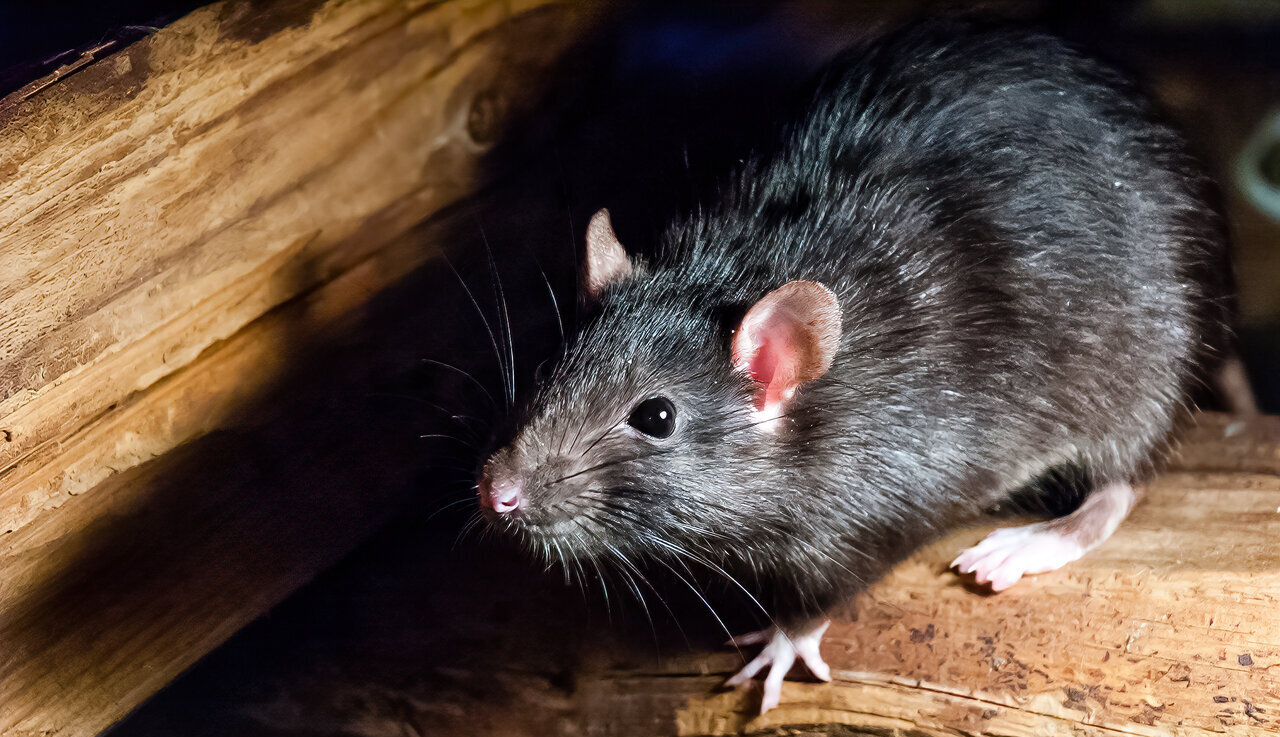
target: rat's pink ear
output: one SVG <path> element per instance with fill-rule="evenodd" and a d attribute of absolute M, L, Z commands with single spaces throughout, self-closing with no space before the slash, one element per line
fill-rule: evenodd
<path fill-rule="evenodd" d="M 829 369 L 838 346 L 841 333 L 841 311 L 836 295 L 822 284 L 808 281 L 791 281 L 768 294 L 752 306 L 743 319 L 733 337 L 733 362 L 736 369 L 747 374 L 761 385 L 755 400 L 757 410 L 775 415 L 793 395 L 800 384 L 819 378 Z"/>
<path fill-rule="evenodd" d="M 619 241 L 613 230 L 608 209 L 601 209 L 590 220 L 586 235 L 586 260 L 583 287 L 587 297 L 594 299 L 607 287 L 630 276 L 633 271 L 632 263 Z"/>

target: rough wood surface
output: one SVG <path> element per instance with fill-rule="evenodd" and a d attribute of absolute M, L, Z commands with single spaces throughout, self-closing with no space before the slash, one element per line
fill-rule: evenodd
<path fill-rule="evenodd" d="M 840 618 L 829 633 L 825 649 L 837 675 L 830 686 L 795 685 L 784 691 L 784 707 L 752 723 L 753 730 L 775 725 L 841 723 L 865 728 L 913 729 L 923 734 L 1075 735 L 1080 734 L 1280 734 L 1280 630 L 1275 614 L 1280 603 L 1280 559 L 1275 542 L 1280 532 L 1280 482 L 1271 476 L 1173 474 L 1164 478 L 1121 535 L 1084 563 L 1053 575 L 1036 578 L 1001 596 L 985 596 L 955 584 L 953 575 L 941 571 L 956 547 L 977 539 L 972 533 L 914 558 L 859 603 L 850 619 Z M 752 698 L 732 694 L 694 700 L 679 716 L 681 734 L 731 734 L 746 725 Z"/>
<path fill-rule="evenodd" d="M 413 427 L 370 427 L 350 437 L 339 424 L 352 412 L 313 400 L 307 425 L 280 414 L 298 392 L 275 387 L 322 343 L 358 323 L 366 305 L 439 250 L 416 225 L 472 190 L 477 163 L 510 112 L 529 96 L 533 81 L 573 36 L 581 11 L 539 0 L 374 1 L 364 2 L 218 2 L 111 56 L 0 101 L 0 106 L 0 473 L 0 735 L 94 735 L 366 536 L 405 496 L 415 451 L 394 439 L 416 437 Z M 308 396 L 354 390 L 352 386 L 327 386 Z M 289 426 L 309 428 L 304 437 L 286 438 Z"/>
<path fill-rule="evenodd" d="M 171 374 L 273 307 L 315 287 L 372 255 L 393 234 L 466 193 L 477 157 L 494 136 L 494 107 L 520 92 L 531 71 L 516 58 L 494 59 L 493 29 L 541 2 L 477 2 L 276 3 L 268 14 L 241 2 L 214 5 L 36 94 L 19 93 L 1 103 L 0 230 L 4 268 L 0 280 L 0 532 L 16 529 L 112 473 L 172 447 L 174 440 L 140 427 L 125 441 L 66 458 L 66 440 L 133 394 Z M 525 54 L 549 59 L 556 46 Z"/>

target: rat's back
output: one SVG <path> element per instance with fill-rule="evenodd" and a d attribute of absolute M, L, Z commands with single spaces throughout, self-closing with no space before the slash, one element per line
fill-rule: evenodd
<path fill-rule="evenodd" d="M 1211 349 L 1221 343 L 1224 322 L 1224 237 L 1201 172 L 1176 134 L 1157 120 L 1141 97 L 1119 76 L 1043 34 L 988 30 L 958 21 L 927 23 L 841 56 L 826 70 L 808 111 L 775 154 L 748 168 L 720 205 L 675 234 L 678 252 L 725 283 L 737 283 L 746 301 L 790 279 L 818 280 L 839 294 L 845 329 L 831 375 L 809 387 L 810 401 L 843 411 L 844 436 L 882 437 L 885 421 L 900 423 L 902 436 L 893 445 L 955 467 L 922 467 L 922 480 L 952 487 L 961 468 L 985 470 L 964 503 L 973 510 L 1059 466 L 1078 467 L 1096 481 L 1144 478 L 1153 450 L 1166 435 Z"/>

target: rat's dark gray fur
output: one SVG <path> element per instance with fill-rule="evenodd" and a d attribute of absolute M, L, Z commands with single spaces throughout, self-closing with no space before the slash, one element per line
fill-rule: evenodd
<path fill-rule="evenodd" d="M 512 442 L 489 461 L 524 479 L 529 505 L 518 517 L 496 521 L 566 559 L 650 556 L 701 561 L 732 574 L 757 595 L 783 627 L 799 627 L 855 593 L 919 546 L 1049 475 L 1068 469 L 1088 485 L 1144 480 L 1223 324 L 1222 231 L 1199 170 L 1175 136 L 1120 77 L 1047 36 L 944 22 L 919 26 L 839 57 L 825 72 L 805 116 L 786 133 L 777 151 L 745 165 L 715 204 L 668 229 L 662 255 L 601 295 L 596 313 L 533 399 Z M 829 373 L 800 389 L 775 434 L 753 424 L 752 383 L 731 367 L 730 333 L 751 304 L 790 279 L 819 281 L 837 293 L 843 312 L 842 342 Z M 644 437 L 625 422 L 636 403 L 661 394 L 677 406 L 678 428 L 667 440 Z"/>

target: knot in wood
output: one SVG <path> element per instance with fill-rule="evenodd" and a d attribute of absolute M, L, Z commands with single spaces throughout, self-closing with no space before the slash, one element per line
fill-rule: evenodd
<path fill-rule="evenodd" d="M 497 138 L 501 122 L 505 116 L 508 105 L 506 97 L 495 89 L 489 88 L 478 92 L 473 99 L 468 113 L 466 127 L 468 135 L 474 143 L 480 146 L 490 146 Z"/>

